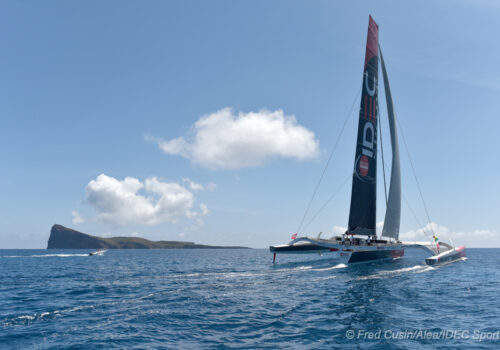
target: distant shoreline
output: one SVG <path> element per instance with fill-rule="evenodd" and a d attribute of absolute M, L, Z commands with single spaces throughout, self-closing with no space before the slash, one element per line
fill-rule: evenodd
<path fill-rule="evenodd" d="M 138 237 L 116 237 L 106 238 L 95 236 L 77 231 L 57 224 L 52 226 L 50 236 L 48 242 L 47 249 L 251 249 L 253 248 L 238 246 L 214 246 L 182 241 L 152 241 Z"/>

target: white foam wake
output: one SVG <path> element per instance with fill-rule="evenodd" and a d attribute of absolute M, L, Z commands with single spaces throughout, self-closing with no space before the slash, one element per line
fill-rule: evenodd
<path fill-rule="evenodd" d="M 422 273 L 427 271 L 434 270 L 434 268 L 430 266 L 422 265 L 414 265 L 416 266 L 409 267 L 393 270 L 383 271 L 372 275 L 359 277 L 357 280 L 362 280 L 382 278 L 389 277 L 402 274 L 405 273 Z"/>
<path fill-rule="evenodd" d="M 87 254 L 45 254 L 43 255 L 35 255 L 15 256 L 1 256 L 1 258 L 35 258 L 54 257 L 66 257 L 85 256 L 90 256 Z"/>
<path fill-rule="evenodd" d="M 314 271 L 326 271 L 338 269 L 345 268 L 348 266 L 345 264 L 341 263 L 330 267 L 324 268 L 314 269 Z"/>

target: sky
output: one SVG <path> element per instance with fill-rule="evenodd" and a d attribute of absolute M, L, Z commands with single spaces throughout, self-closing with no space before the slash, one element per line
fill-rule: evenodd
<path fill-rule="evenodd" d="M 395 108 L 428 210 L 428 219 L 412 172 L 407 151 L 400 139 L 403 195 L 401 239 L 423 240 L 423 232 L 432 228 L 439 238 L 472 247 L 500 247 L 500 203 L 498 145 L 500 129 L 500 73 L 499 2 L 490 0 L 421 1 L 23 1 L 0 2 L 0 248 L 46 248 L 51 226 L 56 223 L 98 236 L 139 236 L 154 240 L 179 240 L 218 245 L 238 245 L 260 248 L 287 242 L 298 227 L 319 178 L 347 118 L 347 123 L 305 221 L 304 235 L 341 233 L 347 225 L 362 72 L 369 14 L 379 23 L 379 39 L 389 75 Z M 381 87 L 381 121 L 386 162 L 391 159 L 386 110 Z M 381 227 L 385 211 L 383 182 L 379 181 L 377 219 Z M 324 209 L 311 221 L 326 201 Z"/>

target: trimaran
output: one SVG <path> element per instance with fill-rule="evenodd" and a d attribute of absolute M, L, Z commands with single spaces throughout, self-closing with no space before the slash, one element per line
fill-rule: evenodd
<path fill-rule="evenodd" d="M 455 248 L 445 243 L 436 241 L 431 243 L 421 242 L 401 242 L 399 238 L 401 207 L 401 179 L 397 127 L 392 98 L 385 65 L 378 41 L 378 26 L 370 15 L 368 30 L 357 140 L 354 167 L 348 228 L 345 234 L 327 239 L 292 236 L 292 241 L 287 244 L 269 247 L 275 261 L 276 254 L 334 253 L 344 263 L 357 263 L 398 258 L 404 255 L 405 248 L 421 248 L 434 255 L 426 259 L 426 263 L 430 265 L 456 260 L 465 256 L 465 246 Z M 377 124 L 379 115 L 378 104 L 378 70 L 379 56 L 381 62 L 391 138 L 392 158 L 391 178 L 384 223 L 380 239 L 376 233 L 377 143 Z"/>

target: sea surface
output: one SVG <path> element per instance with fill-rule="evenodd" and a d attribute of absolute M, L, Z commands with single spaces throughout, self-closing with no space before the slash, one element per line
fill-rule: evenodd
<path fill-rule="evenodd" d="M 404 258 L 389 262 L 344 266 L 326 255 L 278 256 L 274 266 L 268 250 L 109 250 L 102 256 L 89 257 L 86 250 L 0 250 L 0 349 L 276 349 L 454 349 L 459 348 L 500 349 L 500 249 L 467 249 L 468 259 L 436 268 L 425 266 L 425 252 L 407 252 Z"/>

